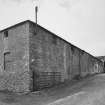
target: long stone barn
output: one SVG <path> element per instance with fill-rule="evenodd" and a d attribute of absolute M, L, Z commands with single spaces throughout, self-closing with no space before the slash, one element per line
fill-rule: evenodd
<path fill-rule="evenodd" d="M 76 77 L 77 76 L 83 77 L 90 74 L 101 73 L 103 72 L 103 63 L 98 59 L 88 53 L 73 45 L 56 35 L 46 29 L 35 23 L 29 20 L 28 20 L 26 21 L 25 21 L 0 31 L 0 90 L 7 90 L 17 92 L 25 92 L 36 91 L 47 87 L 51 87 L 58 84 L 62 82 L 69 81 Z"/>

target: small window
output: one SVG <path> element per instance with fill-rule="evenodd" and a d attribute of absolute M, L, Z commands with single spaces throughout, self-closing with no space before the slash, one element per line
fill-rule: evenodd
<path fill-rule="evenodd" d="M 53 44 L 57 44 L 57 37 L 53 35 L 52 38 L 52 42 Z"/>
<path fill-rule="evenodd" d="M 8 31 L 5 31 L 4 34 L 4 38 L 8 38 Z"/>
<path fill-rule="evenodd" d="M 75 48 L 74 50 L 74 46 L 71 45 L 71 50 L 73 54 L 74 52 Z"/>

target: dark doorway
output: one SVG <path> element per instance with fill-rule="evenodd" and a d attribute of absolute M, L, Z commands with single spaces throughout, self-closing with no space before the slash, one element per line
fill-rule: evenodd
<path fill-rule="evenodd" d="M 105 60 L 104 62 L 104 74 L 105 72 Z"/>
<path fill-rule="evenodd" d="M 38 89 L 37 83 L 38 75 L 34 70 L 33 73 L 33 77 L 32 75 L 33 83 L 33 87 L 32 91 L 37 91 Z"/>

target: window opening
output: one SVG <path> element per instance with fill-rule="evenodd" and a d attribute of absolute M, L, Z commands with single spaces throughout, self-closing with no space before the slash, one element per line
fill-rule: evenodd
<path fill-rule="evenodd" d="M 52 42 L 53 44 L 57 44 L 57 40 L 56 36 L 53 35 L 52 38 Z"/>
<path fill-rule="evenodd" d="M 4 34 L 4 38 L 8 38 L 8 31 L 5 31 Z"/>

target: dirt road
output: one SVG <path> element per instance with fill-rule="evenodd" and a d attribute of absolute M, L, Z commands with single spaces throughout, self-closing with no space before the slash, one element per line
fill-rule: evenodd
<path fill-rule="evenodd" d="M 105 74 L 101 74 L 93 76 L 92 76 L 79 81 L 68 82 L 64 84 L 62 84 L 53 88 L 48 89 L 38 92 L 31 93 L 26 95 L 17 95 L 12 93 L 4 92 L 0 92 L 0 105 L 105 105 Z"/>

